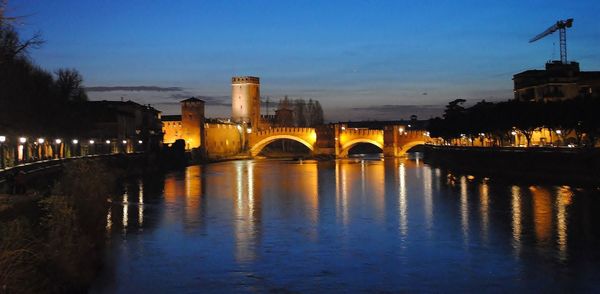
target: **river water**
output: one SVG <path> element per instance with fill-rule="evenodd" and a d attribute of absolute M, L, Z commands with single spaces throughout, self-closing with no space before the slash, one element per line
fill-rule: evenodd
<path fill-rule="evenodd" d="M 121 203 L 115 203 L 107 213 L 107 231 L 110 241 L 105 267 L 92 288 L 95 293 L 133 293 L 326 292 L 449 292 L 482 290 L 492 291 L 581 292 L 599 292 L 600 285 L 600 193 L 597 189 L 522 182 L 517 183 L 453 173 L 425 164 L 419 159 L 358 159 L 325 162 L 264 160 L 234 161 L 191 167 L 159 177 L 132 180 L 125 185 Z"/>

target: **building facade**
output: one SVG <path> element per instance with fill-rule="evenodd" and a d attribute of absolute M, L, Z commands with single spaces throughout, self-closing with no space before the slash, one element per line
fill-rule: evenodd
<path fill-rule="evenodd" d="M 513 75 L 514 87 L 514 99 L 521 101 L 555 101 L 559 100 L 572 99 L 579 96 L 587 96 L 600 97 L 600 71 L 581 71 L 578 62 L 571 62 L 565 65 L 559 61 L 553 61 L 546 64 L 544 70 L 529 70 Z"/>

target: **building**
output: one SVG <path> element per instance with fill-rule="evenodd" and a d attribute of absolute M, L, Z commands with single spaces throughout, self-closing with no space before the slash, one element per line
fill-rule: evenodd
<path fill-rule="evenodd" d="M 170 144 L 174 143 L 177 139 L 183 139 L 182 120 L 182 115 L 163 115 L 162 118 L 163 127 L 162 125 L 163 137 L 163 142 L 166 144 Z"/>
<path fill-rule="evenodd" d="M 182 113 L 181 123 L 182 127 L 182 135 L 186 142 L 186 149 L 198 148 L 202 145 L 204 132 L 205 110 L 205 102 L 202 100 L 193 97 L 188 99 L 181 101 Z"/>
<path fill-rule="evenodd" d="M 258 77 L 246 76 L 232 77 L 232 108 L 231 117 L 233 122 L 247 125 L 249 127 L 258 130 L 260 129 L 260 82 Z"/>
<path fill-rule="evenodd" d="M 87 136 L 94 139 L 103 141 L 108 140 L 116 144 L 118 143 L 127 142 L 127 146 L 132 146 L 141 142 L 146 146 L 154 146 L 153 148 L 161 144 L 162 140 L 162 133 L 161 112 L 150 106 L 142 105 L 132 101 L 103 101 L 91 101 L 87 102 L 87 111 L 92 127 Z M 128 147 L 130 150 L 134 147 Z"/>
<path fill-rule="evenodd" d="M 513 75 L 514 87 L 514 99 L 522 101 L 552 101 L 570 99 L 580 96 L 589 96 L 600 97 L 600 71 L 580 71 L 579 63 L 575 62 L 564 64 L 559 61 L 553 61 L 546 64 L 544 70 L 529 70 Z"/>
<path fill-rule="evenodd" d="M 163 116 L 162 120 L 163 124 L 162 128 L 163 136 L 163 142 L 166 144 L 171 144 L 180 139 L 184 139 L 187 150 L 201 147 L 203 141 L 205 118 L 205 101 L 193 97 L 188 99 L 181 101 L 181 115 L 173 115 Z"/>

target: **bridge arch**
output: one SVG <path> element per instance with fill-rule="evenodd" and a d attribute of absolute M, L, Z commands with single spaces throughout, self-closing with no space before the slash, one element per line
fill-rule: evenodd
<path fill-rule="evenodd" d="M 404 144 L 400 146 L 397 156 L 404 156 L 407 152 L 407 151 L 416 146 L 420 145 L 424 145 L 428 142 L 421 140 L 417 140 L 415 141 L 411 141 Z"/>
<path fill-rule="evenodd" d="M 250 150 L 251 156 L 257 156 L 262 150 L 265 147 L 269 144 L 277 140 L 283 139 L 287 139 L 292 140 L 298 142 L 309 148 L 313 153 L 314 149 L 314 143 L 311 143 L 297 136 L 280 134 L 281 135 L 276 135 L 270 136 L 259 141 L 251 146 Z"/>
<path fill-rule="evenodd" d="M 341 148 L 340 155 L 344 157 L 348 155 L 349 150 L 356 145 L 362 143 L 366 143 L 374 145 L 379 148 L 383 151 L 383 142 L 380 142 L 372 139 L 366 138 L 359 138 L 344 143 Z"/>

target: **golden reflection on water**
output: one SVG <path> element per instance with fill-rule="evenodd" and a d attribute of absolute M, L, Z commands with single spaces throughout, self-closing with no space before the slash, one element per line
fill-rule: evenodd
<path fill-rule="evenodd" d="M 335 167 L 336 196 L 336 214 L 338 219 L 342 218 L 341 219 L 345 229 L 348 224 L 348 182 L 346 174 L 347 170 L 347 163 L 341 161 L 337 161 Z"/>
<path fill-rule="evenodd" d="M 570 187 L 566 186 L 558 187 L 556 202 L 557 212 L 556 216 L 557 226 L 557 241 L 559 252 L 559 256 L 561 260 L 565 260 L 568 256 L 567 257 L 568 237 L 568 215 L 567 208 L 572 202 L 573 193 Z"/>
<path fill-rule="evenodd" d="M 236 197 L 234 197 L 234 211 L 233 226 L 235 242 L 235 257 L 238 262 L 250 262 L 256 259 L 256 248 L 258 240 L 260 236 L 260 224 L 262 215 L 260 198 L 261 174 L 255 177 L 254 162 L 250 161 L 235 161 L 235 187 Z M 259 186 L 259 189 L 254 188 Z"/>
<path fill-rule="evenodd" d="M 461 225 L 464 243 L 467 243 L 469 239 L 469 210 L 468 201 L 467 178 L 464 176 L 460 176 L 460 203 Z"/>
<path fill-rule="evenodd" d="M 513 185 L 511 188 L 511 195 L 512 227 L 513 247 L 515 250 L 515 255 L 519 255 L 521 251 L 521 246 L 522 224 L 522 216 L 521 199 L 522 199 L 520 187 Z"/>
<path fill-rule="evenodd" d="M 552 233 L 552 197 L 550 192 L 547 188 L 536 186 L 532 186 L 529 188 L 532 195 L 534 224 L 534 231 L 537 242 L 541 244 L 547 244 L 551 241 Z"/>
<path fill-rule="evenodd" d="M 376 211 L 375 214 L 376 219 L 380 222 L 384 221 L 386 213 L 385 202 L 385 166 L 383 161 L 369 161 L 369 163 L 364 167 L 366 174 L 365 178 L 366 182 L 362 184 L 367 187 L 367 191 L 362 194 L 363 201 L 373 201 L 375 205 L 374 206 Z"/>
<path fill-rule="evenodd" d="M 319 237 L 320 205 L 329 195 L 319 195 L 319 182 L 327 184 L 327 180 L 335 181 L 335 197 L 335 215 L 339 225 L 346 231 L 350 221 L 354 219 L 350 214 L 365 208 L 374 209 L 373 218 L 378 221 L 386 221 L 386 213 L 398 213 L 398 233 L 403 239 L 409 237 L 409 213 L 418 216 L 422 208 L 425 228 L 428 235 L 436 234 L 436 226 L 440 226 L 439 216 L 434 215 L 434 193 L 440 193 L 439 185 L 447 180 L 447 185 L 459 189 L 459 199 L 452 198 L 452 206 L 445 206 L 443 197 L 435 198 L 439 207 L 453 207 L 455 213 L 458 207 L 460 221 L 455 216 L 453 221 L 460 222 L 460 230 L 453 234 L 462 235 L 464 244 L 468 244 L 471 237 L 470 227 L 480 226 L 481 240 L 486 243 L 498 232 L 491 230 L 490 222 L 501 223 L 491 212 L 502 204 L 502 200 L 489 193 L 494 184 L 484 180 L 478 184 L 467 177 L 442 173 L 440 169 L 433 169 L 427 165 L 404 159 L 394 159 L 392 164 L 385 165 L 382 161 L 368 161 L 336 160 L 334 166 L 313 162 L 293 163 L 249 161 L 237 161 L 209 167 L 195 166 L 187 168 L 184 175 L 171 174 L 164 179 L 164 220 L 168 225 L 183 220 L 185 229 L 190 230 L 203 221 L 203 211 L 207 194 L 216 197 L 215 202 L 223 201 L 232 207 L 232 234 L 234 241 L 234 252 L 235 260 L 242 263 L 256 261 L 262 236 L 263 204 L 263 194 L 268 195 L 269 206 L 275 201 L 281 211 L 267 213 L 285 217 L 291 212 L 290 208 L 301 211 L 310 222 L 307 236 L 315 240 Z M 568 232 L 569 206 L 573 203 L 574 192 L 569 186 L 565 186 L 549 189 L 538 185 L 523 189 L 513 184 L 510 189 L 511 198 L 510 203 L 504 202 L 510 211 L 505 221 L 511 224 L 511 231 L 506 231 L 507 241 L 511 240 L 515 256 L 519 257 L 528 239 L 522 236 L 534 236 L 537 249 L 554 248 L 562 261 L 568 258 Z M 135 203 L 129 203 L 137 198 L 137 224 L 141 229 L 144 225 L 146 196 L 142 180 L 124 190 L 121 202 L 108 209 L 106 217 L 106 232 L 119 231 L 114 225 L 121 225 L 123 236 L 127 234 L 128 227 L 135 227 Z M 330 172 L 333 167 L 335 178 L 319 180 L 319 167 L 324 165 Z M 392 201 L 386 201 L 386 171 L 394 186 L 387 193 Z M 479 198 L 469 196 L 469 183 L 478 188 Z M 413 199 L 419 205 L 409 212 L 409 204 Z M 471 209 L 476 213 L 478 208 L 479 217 L 470 219 Z M 398 208 L 385 206 L 394 203 L 396 196 Z M 423 200 L 423 208 L 419 207 L 421 196 Z M 415 174 L 409 169 L 416 169 Z M 418 191 L 414 196 L 411 191 Z"/>
<path fill-rule="evenodd" d="M 423 166 L 423 176 L 424 198 L 424 209 L 426 228 L 430 235 L 433 224 L 433 195 L 432 187 L 433 189 L 432 175 L 433 171 L 430 166 L 425 165 L 427 166 Z"/>
<path fill-rule="evenodd" d="M 123 235 L 126 235 L 127 231 L 128 224 L 129 220 L 128 215 L 129 202 L 128 199 L 129 197 L 127 187 L 123 195 L 122 206 L 123 206 L 122 223 L 122 231 Z"/>
<path fill-rule="evenodd" d="M 400 232 L 403 237 L 406 237 L 408 233 L 408 224 L 407 205 L 407 201 L 406 178 L 406 168 L 404 162 L 401 162 L 398 169 L 399 185 L 399 212 L 400 228 Z"/>
<path fill-rule="evenodd" d="M 143 184 L 141 180 L 138 180 L 138 224 L 140 228 L 143 227 L 144 217 L 144 193 Z"/>
<path fill-rule="evenodd" d="M 488 182 L 484 180 L 479 187 L 480 212 L 481 220 L 481 231 L 484 242 L 488 242 L 489 220 L 489 187 Z"/>

